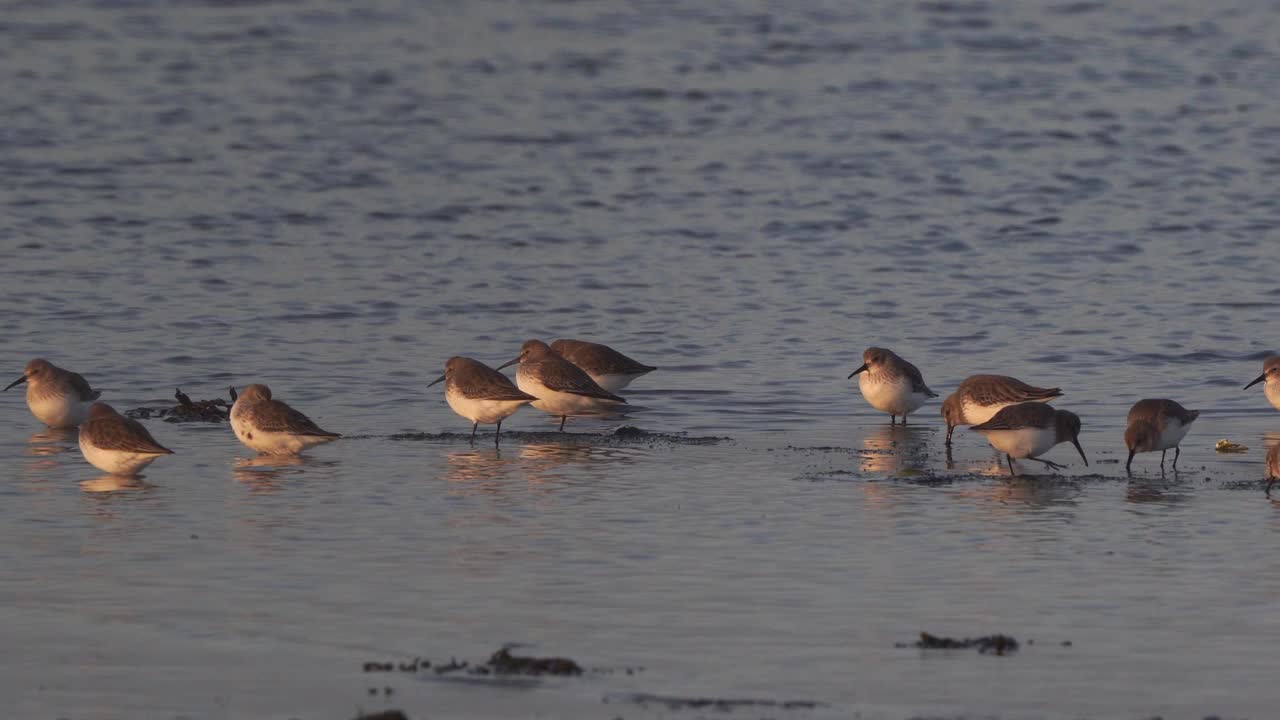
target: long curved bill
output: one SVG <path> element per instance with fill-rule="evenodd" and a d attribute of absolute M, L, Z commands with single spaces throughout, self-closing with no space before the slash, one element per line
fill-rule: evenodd
<path fill-rule="evenodd" d="M 856 375 L 867 370 L 868 367 L 865 363 L 859 367 L 848 376 L 848 380 L 852 378 Z"/>
<path fill-rule="evenodd" d="M 496 369 L 500 370 L 515 364 L 519 363 L 519 357 L 516 358 L 501 365 L 496 368 Z"/>
<path fill-rule="evenodd" d="M 1259 383 L 1264 381 L 1266 378 L 1266 373 L 1264 373 L 1242 388 L 1247 390 L 1247 389 Z"/>
<path fill-rule="evenodd" d="M 441 375 L 440 377 L 428 384 L 428 387 L 433 386 L 445 380 L 447 375 Z"/>
<path fill-rule="evenodd" d="M 6 386 L 4 389 L 6 391 L 20 384 L 26 383 L 27 379 L 25 375 Z"/>
<path fill-rule="evenodd" d="M 1090 465 L 1085 454 L 1085 453 L 1077 439 L 1072 439 L 1073 444 L 1080 454 L 1086 466 Z"/>

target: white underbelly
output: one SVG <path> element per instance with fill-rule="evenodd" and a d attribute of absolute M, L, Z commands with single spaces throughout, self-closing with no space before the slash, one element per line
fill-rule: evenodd
<path fill-rule="evenodd" d="M 919 408 L 927 398 L 926 394 L 913 391 L 911 382 L 903 377 L 895 381 L 875 381 L 867 373 L 859 374 L 859 387 L 866 401 L 877 410 L 895 415 L 905 415 Z"/>
<path fill-rule="evenodd" d="M 1267 380 L 1264 385 L 1264 392 L 1267 399 L 1273 407 L 1280 409 L 1280 380 L 1274 381 Z"/>
<path fill-rule="evenodd" d="M 256 430 L 233 413 L 231 423 L 233 431 L 242 444 L 260 453 L 267 454 L 297 454 L 308 448 L 331 441 L 337 438 L 322 436 L 304 435 L 275 431 L 269 432 Z"/>
<path fill-rule="evenodd" d="M 82 402 L 73 395 L 41 394 L 43 395 L 28 395 L 28 405 L 33 415 L 41 422 L 51 427 L 58 428 L 69 428 L 76 427 L 86 420 L 88 408 L 91 403 Z"/>
<path fill-rule="evenodd" d="M 991 445 L 1000 452 L 1016 458 L 1038 457 L 1056 445 L 1056 431 L 1052 428 L 1024 428 L 1015 430 L 1000 430 L 984 431 L 983 433 Z"/>
<path fill-rule="evenodd" d="M 600 374 L 588 373 L 591 378 L 602 388 L 611 393 L 615 393 L 627 387 L 635 378 L 640 377 L 640 374 Z"/>
<path fill-rule="evenodd" d="M 1001 409 L 1016 403 L 1001 403 L 989 405 L 985 405 L 969 402 L 963 402 L 962 406 L 963 422 L 959 424 L 975 425 L 985 423 L 995 416 Z"/>
<path fill-rule="evenodd" d="M 503 400 L 473 399 L 467 398 L 459 393 L 446 393 L 446 400 L 453 411 L 459 415 L 475 423 L 489 424 L 496 423 L 512 415 L 523 405 L 528 402 L 523 400 Z"/>
<path fill-rule="evenodd" d="M 107 473 L 118 475 L 133 475 L 158 458 L 161 454 L 128 452 L 126 451 L 101 449 L 85 442 L 81 439 L 79 446 L 85 460 L 95 467 Z"/>
<path fill-rule="evenodd" d="M 1189 430 L 1191 424 L 1183 425 L 1177 420 L 1169 419 L 1164 430 L 1161 432 L 1156 445 L 1153 449 L 1163 451 L 1178 446 Z"/>
<path fill-rule="evenodd" d="M 523 391 L 540 399 L 530 403 L 533 407 L 553 415 L 568 416 L 601 414 L 609 411 L 619 405 L 616 401 L 557 391 L 548 388 L 535 378 L 517 373 L 517 386 Z"/>

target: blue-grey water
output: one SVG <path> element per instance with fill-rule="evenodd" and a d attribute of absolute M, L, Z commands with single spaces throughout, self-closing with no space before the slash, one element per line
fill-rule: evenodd
<path fill-rule="evenodd" d="M 102 476 L 81 459 L 72 435 L 43 432 L 16 389 L 0 396 L 0 693 L 7 718 L 351 718 L 358 712 L 400 707 L 413 718 L 1141 718 L 1272 718 L 1280 698 L 1274 675 L 1280 628 L 1280 507 L 1262 495 L 1263 449 L 1280 438 L 1280 418 L 1250 381 L 1273 349 L 1280 168 L 1280 51 L 1274 2 L 744 1 L 416 2 L 34 0 L 6 3 L 0 19 L 0 381 L 37 355 L 82 373 L 119 409 L 169 404 L 176 386 L 199 400 L 256 380 L 345 438 L 290 464 L 255 460 L 224 425 L 147 423 L 174 450 L 133 483 Z M 849 375 L 867 345 L 895 348 L 942 394 L 973 372 L 1000 372 L 1067 391 L 1057 404 L 1082 416 L 1089 469 L 1064 444 L 1048 455 L 1070 468 L 1011 480 L 983 440 L 961 428 L 948 465 L 936 399 L 896 430 L 865 404 Z M 626 417 L 571 421 L 564 439 L 538 410 L 522 409 L 498 452 L 426 386 L 455 353 L 500 365 L 529 337 L 601 340 L 662 369 L 632 384 Z M 1135 479 L 1124 478 L 1123 416 L 1142 397 L 1171 397 L 1200 410 L 1175 476 L 1139 455 Z M 580 678 L 509 680 L 428 673 L 363 673 L 365 661 L 480 660 L 508 641 L 533 654 L 570 656 L 594 671 Z M 922 631 L 955 636 L 1008 632 L 1024 644 L 1012 657 L 898 648 Z M 643 701 L 650 696 L 818 702 L 817 707 L 739 706 L 729 711 Z M 1249 446 L 1240 456 L 1214 453 L 1220 437 Z M 656 435 L 608 437 L 625 424 Z"/>

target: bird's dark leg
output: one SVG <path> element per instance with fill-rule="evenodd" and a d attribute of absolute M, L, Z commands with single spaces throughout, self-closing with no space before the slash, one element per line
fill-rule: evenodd
<path fill-rule="evenodd" d="M 949 447 L 952 443 L 952 436 L 955 426 L 948 424 L 945 444 Z"/>
<path fill-rule="evenodd" d="M 565 423 L 567 420 L 567 415 L 563 415 L 562 420 L 560 424 L 559 429 L 562 433 L 564 431 L 564 427 Z"/>
<path fill-rule="evenodd" d="M 1039 458 L 1027 457 L 1026 460 L 1033 460 L 1041 463 L 1047 466 L 1048 468 L 1056 470 L 1060 470 L 1066 467 L 1057 463 Z"/>
<path fill-rule="evenodd" d="M 1006 454 L 1007 461 L 1011 476 L 1015 476 L 1016 474 L 1013 467 L 1013 461 L 1011 455 Z"/>
<path fill-rule="evenodd" d="M 907 422 L 907 416 L 908 415 L 904 414 L 903 415 L 902 425 L 906 426 Z"/>
<path fill-rule="evenodd" d="M 477 430 L 478 426 L 478 421 L 473 424 L 473 430 L 470 437 L 470 443 L 474 445 Z"/>
<path fill-rule="evenodd" d="M 1268 483 L 1266 489 L 1266 496 L 1270 497 L 1271 490 L 1277 479 L 1273 477 L 1268 479 Z"/>
<path fill-rule="evenodd" d="M 497 422 L 497 425 L 495 435 L 495 447 L 499 446 L 501 428 L 501 424 L 502 420 L 500 418 Z"/>
<path fill-rule="evenodd" d="M 1180 455 L 1180 446 L 1175 446 L 1175 457 L 1172 466 L 1176 472 L 1177 466 L 1177 462 Z"/>
<path fill-rule="evenodd" d="M 895 425 L 896 423 L 896 415 L 891 415 L 891 425 Z"/>
<path fill-rule="evenodd" d="M 1163 450 L 1162 449 L 1161 463 L 1161 467 L 1162 473 L 1164 470 L 1164 465 L 1166 457 L 1167 451 L 1167 449 Z"/>

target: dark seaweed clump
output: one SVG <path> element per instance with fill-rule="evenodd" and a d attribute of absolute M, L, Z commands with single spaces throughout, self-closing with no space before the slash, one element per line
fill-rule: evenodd
<path fill-rule="evenodd" d="M 193 401 L 179 388 L 174 392 L 179 404 L 169 407 L 143 407 L 126 410 L 125 416 L 135 419 L 161 419 L 170 423 L 199 422 L 221 423 L 228 421 L 232 402 L 219 398 L 208 400 Z"/>
<path fill-rule="evenodd" d="M 463 672 L 473 675 L 578 676 L 584 673 L 582 666 L 569 658 L 520 656 L 511 654 L 511 646 L 506 646 L 493 653 L 486 662 L 474 664 L 450 658 L 448 663 L 437 663 L 433 666 L 430 661 L 417 658 L 410 662 L 395 663 L 372 661 L 363 664 L 364 672 L 416 672 L 433 668 L 436 674 Z"/>
<path fill-rule="evenodd" d="M 922 649 L 964 649 L 975 648 L 982 654 L 993 654 L 1002 656 L 1017 651 L 1019 647 L 1018 641 L 1010 636 L 998 634 L 958 640 L 950 637 L 935 636 L 921 631 L 919 640 L 911 644 L 897 643 L 895 647 L 914 647 Z"/>

